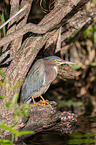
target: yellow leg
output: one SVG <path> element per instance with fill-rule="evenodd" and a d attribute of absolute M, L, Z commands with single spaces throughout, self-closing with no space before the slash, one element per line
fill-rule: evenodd
<path fill-rule="evenodd" d="M 47 101 L 46 102 L 42 96 L 40 96 L 42 100 L 40 100 L 43 104 L 44 102 L 44 108 L 46 103 L 47 104 L 49 105 L 51 109 L 53 109 L 51 105 L 51 103 L 50 105 Z"/>
<path fill-rule="evenodd" d="M 34 110 L 34 105 L 36 105 L 38 109 L 39 110 L 40 110 L 39 106 L 43 106 L 39 103 L 37 103 L 34 99 L 32 95 L 33 104 L 34 102 L 33 108 Z"/>

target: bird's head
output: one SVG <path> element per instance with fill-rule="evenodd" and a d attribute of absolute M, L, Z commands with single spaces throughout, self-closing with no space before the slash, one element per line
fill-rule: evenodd
<path fill-rule="evenodd" d="M 44 60 L 49 60 L 47 61 L 51 62 L 56 65 L 67 64 L 75 64 L 75 63 L 67 61 L 64 60 L 57 56 L 48 56 L 50 57 L 45 57 Z"/>

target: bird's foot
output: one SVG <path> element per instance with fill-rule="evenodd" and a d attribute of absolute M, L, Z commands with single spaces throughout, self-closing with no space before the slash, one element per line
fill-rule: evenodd
<path fill-rule="evenodd" d="M 39 100 L 44 104 L 44 108 L 47 103 L 49 105 L 51 109 L 53 109 L 51 105 L 51 104 L 44 100 L 45 99 L 41 96 L 40 96 L 42 100 Z"/>
<path fill-rule="evenodd" d="M 34 99 L 32 95 L 33 105 L 33 111 L 34 109 L 35 104 L 36 105 L 39 111 L 41 109 L 38 107 L 43 105 L 39 103 L 37 103 Z"/>

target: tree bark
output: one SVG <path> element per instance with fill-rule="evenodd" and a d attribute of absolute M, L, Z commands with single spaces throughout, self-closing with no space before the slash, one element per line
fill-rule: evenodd
<path fill-rule="evenodd" d="M 60 29 L 61 26 L 62 28 L 62 37 L 61 42 L 63 46 L 63 48 L 67 44 L 75 41 L 84 30 L 93 22 L 94 22 L 94 18 L 96 17 L 96 8 L 89 11 L 85 9 L 83 9 L 84 5 L 90 0 L 79 0 L 75 1 L 76 3 L 70 0 L 61 0 L 56 2 L 54 6 L 54 9 L 41 20 L 39 24 L 27 23 L 27 18 L 29 14 L 33 0 L 23 0 L 21 4 L 20 3 L 20 7 L 22 7 L 27 4 L 28 4 L 28 8 L 15 19 L 11 21 L 11 22 L 8 27 L 9 29 L 6 36 L 1 39 L 0 40 L 0 46 L 3 46 L 3 52 L 9 48 L 8 46 L 11 44 L 11 49 L 7 52 L 10 53 L 10 58 L 12 59 L 10 64 L 7 68 L 3 68 L 2 72 L 5 73 L 8 79 L 8 86 L 6 90 L 1 86 L 0 92 L 8 98 L 0 99 L 0 111 L 1 109 L 0 115 L 5 124 L 8 124 L 9 120 L 12 120 L 13 116 L 9 118 L 8 115 L 10 112 L 6 106 L 5 107 L 5 103 L 11 100 L 12 100 L 13 96 L 17 91 L 19 92 L 21 87 L 20 84 L 17 88 L 10 92 L 9 91 L 18 81 L 23 82 L 29 69 L 41 48 L 45 45 L 45 50 L 57 40 Z M 15 8 L 15 12 L 19 10 L 19 1 L 11 0 L 11 9 L 10 18 L 13 14 Z M 22 42 L 23 35 L 27 33 L 27 32 L 31 32 L 32 35 L 24 40 L 24 42 Z M 52 126 L 52 122 L 55 122 L 53 123 L 54 125 L 57 120 L 52 120 L 50 124 L 50 122 L 48 118 L 49 123 L 48 125 L 48 121 L 46 127 L 51 124 L 51 128 Z M 58 112 L 55 113 L 58 117 L 58 113 L 62 119 L 62 113 Z M 66 77 L 70 77 L 70 72 L 69 74 L 65 73 Z M 5 56 L 1 57 L 0 65 L 2 65 L 2 59 Z M 59 73 L 61 77 L 61 72 L 65 72 L 60 69 Z M 32 124 L 32 129 L 33 127 L 33 121 L 32 123 L 30 119 L 30 124 Z M 51 110 L 47 110 L 49 111 L 49 115 L 51 115 Z M 40 119 L 42 120 L 42 125 L 44 125 L 44 120 Z M 40 131 L 38 125 L 36 130 Z M 72 33 L 73 34 L 75 35 L 71 38 Z M 1 81 L 4 77 L 0 77 Z M 25 129 L 29 129 L 26 127 L 22 128 Z M 35 114 L 37 118 L 38 120 L 38 116 Z M 5 121 L 5 117 L 6 119 L 8 121 Z M 55 48 L 53 48 L 54 50 L 55 52 Z M 45 111 L 43 108 L 43 112 Z M 67 40 L 65 39 L 70 38 Z M 67 72 L 69 69 L 68 67 Z M 15 23 L 14 25 L 12 24 Z M 61 52 L 61 47 L 60 50 Z"/>

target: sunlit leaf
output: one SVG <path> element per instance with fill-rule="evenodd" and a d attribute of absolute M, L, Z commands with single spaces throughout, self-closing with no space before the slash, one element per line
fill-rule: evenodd
<path fill-rule="evenodd" d="M 34 131 L 20 131 L 19 133 L 18 131 L 18 136 L 20 136 L 30 134 L 34 134 Z"/>
<path fill-rule="evenodd" d="M 17 102 L 19 97 L 19 92 L 18 92 L 16 93 L 15 93 L 14 97 L 13 95 L 12 103 L 14 106 Z"/>
<path fill-rule="evenodd" d="M 7 102 L 6 105 L 6 107 L 9 107 L 10 106 L 10 102 Z"/>
<path fill-rule="evenodd" d="M 4 131 L 5 129 L 10 131 L 11 132 L 15 135 L 17 136 L 21 136 L 27 134 L 34 134 L 34 132 L 32 131 L 20 131 L 20 132 L 7 125 L 6 125 L 2 122 L 0 122 L 0 126 Z"/>
<path fill-rule="evenodd" d="M 6 125 L 2 122 L 0 122 L 0 127 L 5 130 L 5 129 L 10 131 L 11 132 L 16 135 L 18 135 L 18 131 L 9 126 Z"/>
<path fill-rule="evenodd" d="M 0 74 L 2 76 L 6 76 L 6 74 L 2 73 L 1 71 Z"/>
<path fill-rule="evenodd" d="M 8 102 L 5 104 L 8 109 L 12 111 L 13 109 L 10 104 L 10 102 Z"/>
<path fill-rule="evenodd" d="M 6 139 L 7 140 L 0 139 L 0 145 L 12 145 L 14 144 L 10 143 L 10 141 Z"/>
<path fill-rule="evenodd" d="M 23 103 L 22 106 L 23 111 L 25 116 L 28 116 L 29 112 L 29 107 L 30 107 L 29 103 Z"/>

